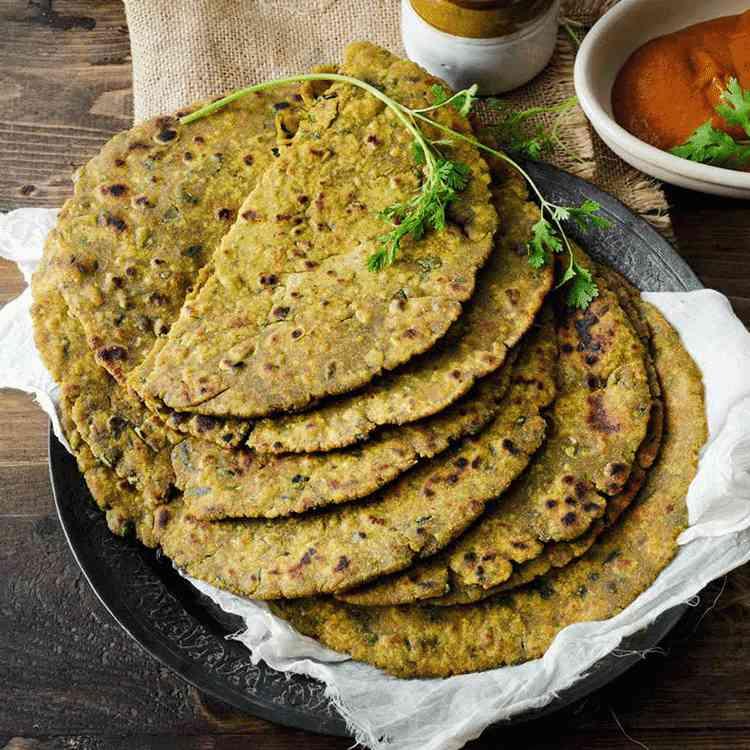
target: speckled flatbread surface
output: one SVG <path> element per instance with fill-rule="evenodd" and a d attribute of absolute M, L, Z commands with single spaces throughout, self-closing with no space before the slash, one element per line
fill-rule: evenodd
<path fill-rule="evenodd" d="M 417 570 L 417 584 L 412 581 L 416 571 L 406 571 L 397 578 L 370 585 L 367 590 L 343 596 L 349 601 L 360 604 L 404 603 L 426 598 L 426 580 L 441 583 L 436 566 L 443 565 L 448 581 L 447 591 L 442 595 L 443 605 L 483 599 L 512 576 L 516 568 L 542 555 L 546 545 L 556 542 L 570 542 L 588 531 L 590 526 L 604 515 L 609 497 L 622 490 L 647 431 L 652 401 L 648 378 L 645 347 L 601 273 L 597 275 L 600 295 L 585 312 L 558 307 L 556 330 L 560 353 L 557 374 L 560 389 L 549 417 L 551 426 L 547 440 L 522 478 L 507 493 L 496 500 L 474 526 L 442 555 L 442 560 L 422 563 L 431 571 Z"/>
<path fill-rule="evenodd" d="M 43 359 L 61 387 L 61 422 L 81 472 L 112 531 L 161 548 L 187 573 L 238 594 L 273 600 L 301 630 L 405 677 L 445 675 L 512 663 L 541 655 L 558 629 L 571 622 L 611 615 L 631 601 L 672 557 L 676 536 L 687 521 L 683 499 L 706 434 L 700 378 L 672 329 L 611 272 L 599 268 L 600 296 L 585 312 L 559 309 L 554 329 L 549 305 L 525 336 L 552 285 L 552 269 L 530 270 L 523 246 L 538 215 L 516 177 L 490 174 L 477 149 L 457 141 L 449 150 L 473 173 L 469 185 L 449 211 L 449 228 L 404 244 L 398 263 L 376 276 L 365 268 L 386 226 L 377 212 L 414 194 L 423 175 L 414 166 L 409 134 L 376 99 L 345 84 L 325 88 L 279 89 L 247 98 L 189 127 L 164 116 L 117 136 L 79 173 L 73 198 L 64 207 L 33 281 L 35 338 Z M 370 44 L 350 46 L 341 71 L 366 79 L 410 106 L 430 103 L 431 76 Z M 645 354 L 649 327 L 654 331 L 656 367 L 664 378 L 666 411 L 652 405 L 656 371 Z M 445 124 L 468 133 L 469 125 L 447 107 L 437 115 Z M 312 597 L 326 594 L 380 605 L 372 608 Z M 666 417 L 662 457 L 648 476 L 662 435 L 660 417 Z"/>
<path fill-rule="evenodd" d="M 635 463 L 624 487 L 618 494 L 608 498 L 604 515 L 595 521 L 586 533 L 570 541 L 549 542 L 544 547 L 542 555 L 514 567 L 512 575 L 502 584 L 483 593 L 488 596 L 525 585 L 555 568 L 561 568 L 588 551 L 600 535 L 617 521 L 634 500 L 642 487 L 661 447 L 664 424 L 664 411 L 661 386 L 653 361 L 653 351 L 651 330 L 643 314 L 639 293 L 614 271 L 597 265 L 598 272 L 607 278 L 609 287 L 616 293 L 629 319 L 644 344 L 648 377 L 652 400 L 646 437 L 637 450 Z"/>
<path fill-rule="evenodd" d="M 559 631 L 575 622 L 605 619 L 616 615 L 646 589 L 675 555 L 677 538 L 687 523 L 686 492 L 697 469 L 698 455 L 707 435 L 703 389 L 700 373 L 680 342 L 678 335 L 655 309 L 644 304 L 646 316 L 654 332 L 655 362 L 664 390 L 666 421 L 662 451 L 639 497 L 618 525 L 612 528 L 579 560 L 540 580 L 544 583 L 477 604 L 440 608 L 417 606 L 362 608 L 320 598 L 272 604 L 274 610 L 302 632 L 322 641 L 325 645 L 403 677 L 435 677 L 488 669 L 541 657 Z"/>
<path fill-rule="evenodd" d="M 398 262 L 375 274 L 366 265 L 387 227 L 377 212 L 412 197 L 421 179 L 414 166 L 410 132 L 377 98 L 349 84 L 333 84 L 301 121 L 295 139 L 264 174 L 239 211 L 238 219 L 213 256 L 212 271 L 171 329 L 151 371 L 134 380 L 135 390 L 164 402 L 168 407 L 211 415 L 251 417 L 304 407 L 316 398 L 348 392 L 428 349 L 446 333 L 474 289 L 475 276 L 490 254 L 498 217 L 490 201 L 488 168 L 476 148 L 460 140 L 451 147 L 451 156 L 468 167 L 472 179 L 451 207 L 448 228 L 403 243 Z M 368 43 L 354 43 L 346 49 L 341 72 L 370 81 L 409 107 L 431 104 L 430 86 L 436 81 L 416 66 Z M 470 126 L 451 108 L 442 108 L 436 116 L 442 123 L 465 132 Z"/>
<path fill-rule="evenodd" d="M 554 396 L 554 346 L 548 331 L 531 337 L 520 353 L 516 364 L 517 372 L 533 373 L 533 377 L 512 377 L 511 386 L 496 417 L 477 435 L 459 442 L 454 448 L 415 468 L 370 500 L 307 516 L 276 521 L 210 522 L 197 520 L 178 505 L 162 539 L 163 548 L 176 564 L 195 577 L 238 593 L 264 599 L 304 596 L 314 592 L 336 592 L 405 567 L 418 557 L 432 555 L 461 533 L 483 510 L 486 502 L 504 490 L 526 465 L 543 440 L 546 425 L 539 413 Z"/>
<path fill-rule="evenodd" d="M 248 439 L 248 445 L 262 452 L 307 452 L 332 450 L 366 439 L 374 430 L 385 425 L 409 423 L 437 413 L 465 394 L 477 380 L 496 370 L 504 362 L 507 352 L 522 336 L 531 324 L 552 284 L 553 272 L 551 265 L 535 271 L 528 263 L 526 245 L 532 226 L 539 218 L 538 208 L 528 201 L 525 185 L 518 175 L 498 166 L 492 173 L 492 197 L 500 223 L 490 259 L 478 277 L 476 291 L 460 317 L 437 346 L 424 355 L 373 383 L 363 391 L 342 397 L 309 412 L 261 420 L 256 423 Z M 425 273 L 431 273 L 430 262 L 423 261 Z"/>
<path fill-rule="evenodd" d="M 278 152 L 278 135 L 286 117 L 290 119 L 289 127 L 294 128 L 299 95 L 290 87 L 248 97 L 213 116 L 184 127 L 175 116 L 156 118 L 117 135 L 76 174 L 74 195 L 62 208 L 56 228 L 58 250 L 48 263 L 68 306 L 83 327 L 85 336 L 99 363 L 120 381 L 147 356 L 157 337 L 168 331 L 201 267 L 209 261 L 214 250 L 234 220 L 241 203 Z"/>
<path fill-rule="evenodd" d="M 123 477 L 126 468 L 121 469 L 120 476 L 96 457 L 77 426 L 72 414 L 83 389 L 93 389 L 96 393 L 115 392 L 114 384 L 109 375 L 96 365 L 92 353 L 88 350 L 80 325 L 69 314 L 67 306 L 47 271 L 49 259 L 54 249 L 54 235 L 48 244 L 38 273 L 33 278 L 34 303 L 32 310 L 36 346 L 49 371 L 62 387 L 59 407 L 62 428 L 82 474 L 97 504 L 105 513 L 109 528 L 119 536 L 133 531 L 146 546 L 155 546 L 154 517 L 164 497 L 164 466 L 156 460 L 154 471 L 144 475 Z M 140 443 L 136 448 L 142 456 Z M 172 469 L 167 463 L 167 471 Z"/>
<path fill-rule="evenodd" d="M 389 483 L 422 460 L 437 456 L 460 438 L 480 432 L 502 409 L 504 396 L 510 386 L 512 358 L 503 368 L 482 380 L 467 396 L 440 413 L 415 423 L 382 431 L 374 438 L 360 445 L 342 450 L 316 454 L 290 454 L 283 456 L 260 454 L 248 449 L 229 451 L 207 442 L 193 439 L 183 441 L 173 449 L 172 464 L 188 510 L 195 518 L 207 520 L 226 518 L 281 517 L 347 502 L 368 496 Z"/>
<path fill-rule="evenodd" d="M 248 432 L 248 425 L 235 420 L 222 420 L 164 410 L 153 413 L 129 390 L 116 384 L 171 324 L 184 294 L 196 280 L 228 222 L 213 215 L 223 210 L 236 214 L 236 208 L 293 130 L 303 102 L 295 88 L 283 87 L 263 96 L 251 97 L 193 129 L 189 139 L 175 118 L 160 118 L 115 136 L 78 174 L 74 196 L 65 206 L 47 243 L 42 263 L 34 275 L 32 286 L 35 301 L 33 318 L 40 350 L 63 393 L 69 419 L 96 459 L 152 501 L 162 501 L 173 488 L 174 475 L 170 459 L 171 447 L 185 432 L 226 446 L 238 444 Z M 158 313 L 159 326 L 152 327 L 153 313 Z M 119 353 L 109 361 L 106 349 Z M 127 341 L 127 350 L 117 349 Z"/>

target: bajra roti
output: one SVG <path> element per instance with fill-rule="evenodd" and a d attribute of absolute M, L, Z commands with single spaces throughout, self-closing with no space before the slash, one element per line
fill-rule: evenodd
<path fill-rule="evenodd" d="M 450 222 L 444 231 L 427 233 L 420 241 L 405 240 L 397 262 L 378 273 L 369 272 L 366 261 L 376 250 L 387 227 L 377 213 L 394 203 L 409 200 L 420 187 L 420 173 L 414 168 L 412 137 L 399 120 L 375 97 L 349 84 L 334 83 L 302 119 L 293 142 L 266 171 L 241 208 L 239 217 L 212 258 L 213 271 L 172 327 L 150 373 L 141 373 L 130 381 L 140 394 L 161 400 L 170 408 L 217 416 L 253 417 L 304 407 L 316 398 L 348 392 L 428 349 L 445 334 L 474 290 L 475 275 L 490 255 L 497 217 L 490 199 L 488 170 L 477 149 L 461 140 L 450 146 L 451 157 L 467 166 L 472 175 L 467 187 L 450 207 Z M 415 65 L 366 42 L 348 46 L 341 72 L 369 81 L 409 107 L 426 106 L 432 102 L 431 87 L 436 81 Z M 435 115 L 444 124 L 469 133 L 466 120 L 448 106 Z"/>
<path fill-rule="evenodd" d="M 76 174 L 74 196 L 62 208 L 56 228 L 60 250 L 50 261 L 62 295 L 80 324 L 99 363 L 119 381 L 143 360 L 157 338 L 169 330 L 199 269 L 210 260 L 213 251 L 234 220 L 243 200 L 278 153 L 277 134 L 286 117 L 295 120 L 300 98 L 293 86 L 247 97 L 210 118 L 182 127 L 177 116 L 156 118 L 117 135 Z"/>
<path fill-rule="evenodd" d="M 639 292 L 616 272 L 597 264 L 597 271 L 606 277 L 610 288 L 615 292 L 627 315 L 641 339 L 646 350 L 646 362 L 652 401 L 646 438 L 639 447 L 636 456 L 636 462 L 622 491 L 608 500 L 604 516 L 596 520 L 585 534 L 571 541 L 553 542 L 546 544 L 540 556 L 515 567 L 511 576 L 502 585 L 484 592 L 488 596 L 527 584 L 552 569 L 565 566 L 588 551 L 602 532 L 614 524 L 631 504 L 642 487 L 660 449 L 663 435 L 664 415 L 661 386 L 653 361 L 653 351 L 651 330 L 643 315 Z"/>
<path fill-rule="evenodd" d="M 69 314 L 67 306 L 52 282 L 48 270 L 49 259 L 53 251 L 54 233 L 43 256 L 39 271 L 33 278 L 32 286 L 35 301 L 32 310 L 36 346 L 46 366 L 56 381 L 62 385 L 59 409 L 61 424 L 71 450 L 76 458 L 79 469 L 99 507 L 105 511 L 108 525 L 115 535 L 123 535 L 132 529 L 147 546 L 155 546 L 154 515 L 160 503 L 166 501 L 160 489 L 160 468 L 158 464 L 146 483 L 137 488 L 103 464 L 96 458 L 81 435 L 72 417 L 72 411 L 80 392 L 78 381 L 82 376 L 88 387 L 97 387 L 110 380 L 110 376 L 96 364 L 87 346 L 79 325 Z M 100 382 L 86 380 L 90 378 L 101 378 Z"/>
<path fill-rule="evenodd" d="M 442 341 L 429 352 L 356 394 L 345 396 L 310 412 L 260 420 L 255 424 L 247 444 L 260 452 L 307 452 L 332 450 L 363 440 L 378 427 L 415 421 L 439 412 L 467 392 L 476 381 L 501 366 L 508 351 L 530 326 L 552 284 L 553 274 L 551 265 L 535 271 L 528 263 L 526 245 L 532 226 L 539 218 L 538 208 L 528 201 L 525 183 L 515 172 L 493 168 L 492 198 L 501 222 L 489 261 L 478 277 L 476 290 L 464 313 L 452 326 Z"/>
<path fill-rule="evenodd" d="M 441 677 L 519 663 L 542 656 L 561 629 L 575 622 L 602 620 L 616 615 L 649 586 L 677 552 L 676 539 L 687 524 L 686 494 L 697 467 L 698 456 L 707 434 L 701 375 L 674 331 L 655 309 L 644 303 L 645 313 L 654 333 L 656 364 L 664 390 L 666 422 L 662 451 L 639 497 L 620 523 L 604 534 L 585 556 L 543 579 L 542 583 L 478 604 L 441 608 L 417 606 L 362 608 L 320 598 L 274 603 L 272 609 L 303 633 L 316 638 L 328 646 L 402 677 Z"/>
<path fill-rule="evenodd" d="M 116 536 L 125 536 L 132 533 L 147 547 L 156 547 L 158 529 L 155 525 L 155 519 L 159 517 L 160 505 L 154 505 L 145 501 L 143 494 L 125 480 L 120 478 L 112 471 L 97 461 L 77 431 L 72 421 L 63 414 L 61 420 L 66 438 L 76 458 L 78 467 L 95 502 L 104 513 L 109 528 Z"/>
<path fill-rule="evenodd" d="M 470 437 L 440 456 L 418 466 L 367 502 L 351 503 L 344 507 L 279 521 L 209 522 L 194 519 L 177 503 L 161 540 L 165 553 L 190 575 L 234 592 L 258 598 L 297 597 L 316 592 L 334 592 L 357 585 L 378 576 L 407 567 L 416 558 L 433 554 L 452 540 L 483 511 L 486 501 L 500 493 L 521 472 L 542 441 L 546 426 L 540 412 L 554 396 L 554 346 L 549 325 L 544 325 L 526 342 L 515 365 L 511 386 L 498 415 L 480 434 Z"/>
<path fill-rule="evenodd" d="M 68 308 L 55 283 L 55 275 L 50 272 L 49 260 L 56 250 L 56 235 L 54 231 L 48 240 L 42 264 L 32 280 L 33 297 L 32 316 L 37 349 L 61 391 L 61 410 L 69 425 L 66 432 L 76 432 L 79 442 L 84 443 L 94 458 L 112 470 L 116 476 L 128 482 L 152 504 L 162 501 L 168 494 L 174 479 L 166 430 L 148 416 L 139 402 L 117 387 L 111 376 L 97 365 L 87 345 L 79 322 L 70 315 Z"/>
<path fill-rule="evenodd" d="M 603 515 L 595 520 L 585 533 L 572 539 L 550 541 L 545 544 L 541 555 L 515 564 L 509 578 L 495 587 L 458 587 L 453 594 L 431 602 L 442 606 L 479 600 L 500 592 L 526 584 L 553 568 L 563 567 L 586 552 L 604 530 L 613 524 L 634 500 L 646 479 L 646 474 L 654 462 L 661 445 L 664 419 L 661 387 L 652 358 L 651 330 L 643 317 L 639 304 L 640 295 L 617 273 L 599 264 L 590 264 L 595 269 L 598 279 L 606 281 L 607 290 L 615 294 L 627 319 L 643 345 L 645 368 L 651 400 L 648 415 L 646 435 L 636 451 L 634 464 L 625 485 L 614 495 L 606 498 L 606 506 Z"/>
<path fill-rule="evenodd" d="M 541 555 L 515 568 L 511 576 L 502 584 L 486 592 L 486 596 L 480 596 L 475 599 L 478 600 L 528 584 L 546 574 L 552 569 L 564 567 L 587 552 L 603 532 L 618 520 L 622 514 L 636 498 L 645 481 L 647 474 L 640 466 L 634 466 L 624 489 L 608 502 L 605 515 L 593 523 L 589 530 L 581 536 L 573 540 L 565 542 L 551 542 L 546 545 Z M 433 602 L 440 606 L 449 606 L 453 603 L 448 599 L 442 601 L 437 599 Z"/>
<path fill-rule="evenodd" d="M 184 432 L 225 445 L 236 445 L 246 436 L 248 424 L 162 410 L 156 417 L 128 390 L 118 387 L 89 353 L 82 323 L 69 313 L 67 299 L 97 337 L 114 320 L 109 333 L 115 338 L 104 347 L 116 347 L 127 340 L 136 346 L 123 360 L 117 357 L 106 367 L 119 377 L 172 321 L 188 283 L 194 282 L 201 264 L 205 263 L 227 222 L 211 217 L 217 205 L 233 213 L 287 138 L 284 129 L 291 132 L 302 104 L 294 89 L 285 86 L 269 94 L 247 99 L 191 132 L 190 143 L 176 120 L 167 138 L 158 136 L 166 120 L 156 119 L 115 137 L 78 175 L 74 197 L 66 204 L 45 248 L 44 258 L 34 276 L 34 323 L 37 330 L 45 329 L 42 353 L 61 388 L 77 431 L 97 459 L 148 497 L 162 498 L 173 485 L 169 446 Z M 119 231 L 93 220 L 115 206 L 127 228 Z M 162 222 L 160 217 L 175 205 L 184 188 L 192 197 L 179 204 L 180 220 Z M 159 331 L 148 332 L 144 323 L 155 309 L 159 311 Z M 100 287 L 106 292 L 103 298 L 94 291 Z M 142 331 L 134 335 L 135 320 Z M 174 430 L 164 429 L 163 420 Z"/>
<path fill-rule="evenodd" d="M 500 370 L 482 380 L 466 397 L 442 412 L 410 425 L 385 430 L 360 446 L 321 454 L 291 454 L 284 456 L 258 454 L 248 449 L 229 451 L 207 442 L 193 439 L 185 440 L 175 447 L 172 454 L 177 486 L 182 489 L 187 511 L 196 518 L 207 520 L 227 518 L 280 517 L 363 498 L 387 484 L 422 460 L 436 456 L 462 437 L 479 432 L 502 408 L 503 398 L 510 384 L 512 360 Z"/>
<path fill-rule="evenodd" d="M 499 497 L 474 526 L 436 560 L 428 560 L 394 578 L 371 584 L 363 590 L 341 595 L 344 600 L 361 605 L 399 604 L 435 596 L 443 585 L 442 604 L 480 600 L 509 579 L 516 568 L 542 555 L 547 543 L 570 542 L 588 531 L 589 527 L 604 515 L 609 495 L 616 495 L 626 483 L 637 452 L 646 435 L 652 403 L 644 345 L 603 277 L 597 273 L 600 295 L 585 312 L 559 308 L 556 331 L 561 350 L 557 374 L 560 390 L 550 415 L 550 435 L 524 476 L 503 496 Z M 576 337 L 576 348 L 569 343 Z"/>

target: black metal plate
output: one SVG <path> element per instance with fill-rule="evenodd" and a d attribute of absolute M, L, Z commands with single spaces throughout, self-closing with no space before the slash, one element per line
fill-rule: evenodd
<path fill-rule="evenodd" d="M 308 677 L 279 673 L 263 664 L 252 665 L 245 647 L 224 637 L 238 629 L 240 620 L 219 610 L 211 601 L 201 595 L 174 571 L 168 560 L 134 542 L 112 536 L 101 513 L 95 506 L 73 459 L 50 432 L 49 445 L 50 471 L 58 514 L 72 552 L 96 595 L 125 631 L 147 651 L 199 689 L 240 709 L 277 723 L 326 734 L 346 735 L 345 723 L 327 701 L 322 684 Z M 619 202 L 587 182 L 545 164 L 531 163 L 524 165 L 547 198 L 561 204 L 579 204 L 588 197 L 601 203 L 603 214 L 612 222 L 612 228 L 578 237 L 591 255 L 610 264 L 644 291 L 682 291 L 699 289 L 702 285 L 687 265 L 658 233 Z M 546 707 L 520 716 L 515 721 L 535 719 L 583 698 L 625 672 L 639 657 L 605 657 L 588 675 Z M 665 613 L 649 628 L 623 642 L 620 650 L 642 651 L 656 645 L 678 620 L 684 609 L 677 608 Z"/>

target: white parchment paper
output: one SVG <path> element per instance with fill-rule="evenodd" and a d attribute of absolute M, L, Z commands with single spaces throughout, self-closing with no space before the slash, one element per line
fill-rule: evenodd
<path fill-rule="evenodd" d="M 606 621 L 574 624 L 561 632 L 543 658 L 518 666 L 440 680 L 400 680 L 324 648 L 271 614 L 263 604 L 226 593 L 195 580 L 193 584 L 225 610 L 244 617 L 246 628 L 233 637 L 247 646 L 251 661 L 263 660 L 276 669 L 306 674 L 325 682 L 328 695 L 346 719 L 353 734 L 363 744 L 377 750 L 449 750 L 459 748 L 493 722 L 548 703 L 557 693 L 579 680 L 595 662 L 615 649 L 623 638 L 642 629 L 664 611 L 693 598 L 707 583 L 750 560 L 750 335 L 732 311 L 728 300 L 717 292 L 708 290 L 686 293 L 648 293 L 643 296 L 658 307 L 681 334 L 683 342 L 704 373 L 710 437 L 702 453 L 699 470 L 688 495 L 690 526 L 681 536 L 679 554 L 652 586 L 618 616 Z M 56 413 L 57 389 L 34 348 L 29 312 L 31 300 L 29 289 L 0 310 L 0 387 L 13 387 L 32 393 L 60 432 Z M 16 261 L 27 279 L 41 256 L 43 242 L 55 218 L 54 210 L 23 209 L 0 216 L 0 256 Z"/>

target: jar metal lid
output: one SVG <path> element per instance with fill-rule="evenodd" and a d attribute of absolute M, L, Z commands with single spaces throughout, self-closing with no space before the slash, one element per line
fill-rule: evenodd
<path fill-rule="evenodd" d="M 451 35 L 470 38 L 496 38 L 516 33 L 534 22 L 547 13 L 555 0 L 410 0 L 411 5 L 420 17 L 431 26 Z"/>

